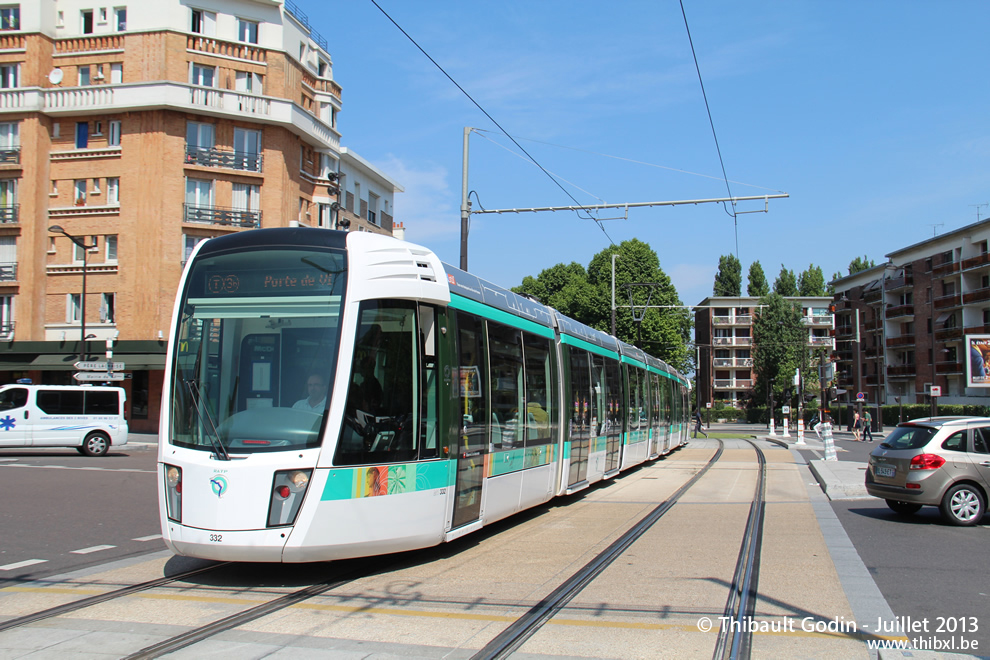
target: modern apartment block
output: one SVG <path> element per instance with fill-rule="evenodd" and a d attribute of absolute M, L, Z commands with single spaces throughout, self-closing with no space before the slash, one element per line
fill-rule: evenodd
<path fill-rule="evenodd" d="M 696 383 L 698 404 L 703 407 L 707 403 L 741 408 L 754 394 L 760 401 L 760 393 L 754 393 L 755 374 L 753 370 L 753 356 L 760 348 L 753 342 L 753 322 L 759 308 L 759 297 L 709 297 L 695 305 L 695 340 L 697 348 L 698 368 Z M 790 297 L 786 299 L 799 305 L 802 311 L 802 322 L 807 328 L 807 341 L 809 348 L 827 349 L 830 354 L 833 346 L 833 316 L 828 307 L 833 299 L 826 297 Z"/>
<path fill-rule="evenodd" d="M 392 194 L 402 188 L 340 145 L 341 87 L 334 81 L 327 43 L 290 0 L 116 0 L 29 0 L 0 2 L 0 384 L 24 377 L 46 383 L 70 383 L 76 359 L 102 359 L 112 339 L 113 359 L 125 364 L 131 430 L 156 431 L 165 352 L 174 297 L 184 263 L 197 242 L 210 237 L 262 227 L 297 225 L 336 227 L 346 216 L 355 228 L 389 233 L 392 223 Z"/>
<path fill-rule="evenodd" d="M 924 403 L 933 385 L 941 389 L 940 403 L 986 404 L 988 388 L 967 386 L 968 335 L 990 334 L 990 220 L 984 220 L 886 254 L 887 263 L 834 281 L 836 312 L 836 369 L 840 387 L 852 398 L 854 392 L 865 392 L 869 401 L 893 405 L 898 397 L 902 403 Z"/>

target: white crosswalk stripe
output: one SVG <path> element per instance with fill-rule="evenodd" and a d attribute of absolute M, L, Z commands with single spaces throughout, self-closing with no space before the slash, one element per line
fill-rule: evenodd
<path fill-rule="evenodd" d="M 117 546 L 111 545 L 100 545 L 87 548 L 71 551 L 72 554 L 88 554 L 104 550 L 115 548 Z"/>
<path fill-rule="evenodd" d="M 32 559 L 23 561 L 2 566 L 0 566 L 0 571 L 5 571 L 14 570 L 42 563 L 46 563 L 47 560 L 36 559 Z"/>

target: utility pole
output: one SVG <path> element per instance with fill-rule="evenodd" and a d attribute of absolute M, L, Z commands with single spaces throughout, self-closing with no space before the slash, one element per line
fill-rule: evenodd
<path fill-rule="evenodd" d="M 612 336 L 616 336 L 616 313 L 615 290 L 615 260 L 621 256 L 617 253 L 613 252 L 611 256 L 611 332 Z"/>
<path fill-rule="evenodd" d="M 462 167 L 462 189 L 461 212 L 460 255 L 460 269 L 464 271 L 468 271 L 468 238 L 470 215 L 470 206 L 468 184 L 468 171 L 469 139 L 470 133 L 475 129 L 465 126 L 463 136 Z"/>

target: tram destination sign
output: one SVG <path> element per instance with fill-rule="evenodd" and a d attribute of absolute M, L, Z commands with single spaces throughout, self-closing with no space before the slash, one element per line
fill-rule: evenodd
<path fill-rule="evenodd" d="M 122 381 L 126 379 L 126 374 L 120 373 L 98 372 L 92 371 L 90 372 L 78 372 L 73 374 L 73 378 L 77 381 L 82 382 L 94 382 L 117 381 Z"/>
<path fill-rule="evenodd" d="M 78 361 L 74 363 L 74 368 L 81 371 L 107 371 L 112 370 L 117 371 L 121 371 L 125 369 L 125 362 L 114 362 L 110 363 L 103 361 L 94 361 L 90 362 L 84 361 Z"/>

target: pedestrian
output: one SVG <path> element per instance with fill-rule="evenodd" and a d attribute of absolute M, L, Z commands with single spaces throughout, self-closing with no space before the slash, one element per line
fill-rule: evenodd
<path fill-rule="evenodd" d="M 871 426 L 872 424 L 872 418 L 871 414 L 868 409 L 864 411 L 863 422 L 863 438 L 864 440 L 872 443 L 873 441 Z"/>
<path fill-rule="evenodd" d="M 853 430 L 854 441 L 860 441 L 861 420 L 860 415 L 858 411 L 856 411 L 853 417 L 852 432 Z"/>
<path fill-rule="evenodd" d="M 702 427 L 703 422 L 700 414 L 700 410 L 696 410 L 694 414 L 694 419 L 696 424 L 694 434 L 695 440 L 698 436 L 698 432 L 705 436 L 706 439 L 708 436 L 704 431 Z"/>

